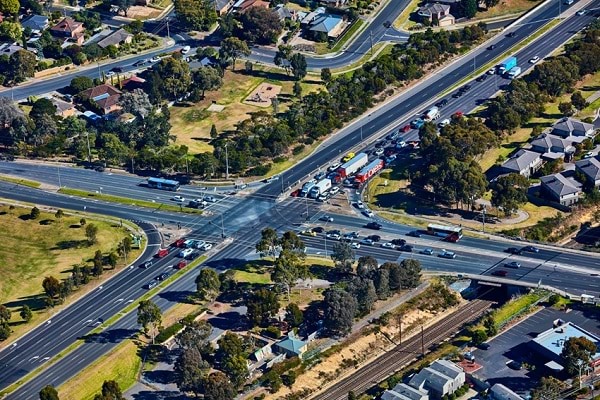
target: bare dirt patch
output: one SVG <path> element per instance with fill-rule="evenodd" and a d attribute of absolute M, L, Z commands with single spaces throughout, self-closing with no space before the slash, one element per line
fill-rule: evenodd
<path fill-rule="evenodd" d="M 272 103 L 272 99 L 279 95 L 281 91 L 281 86 L 268 83 L 264 82 L 259 84 L 245 100 L 244 103 L 254 105 L 260 107 L 270 107 Z"/>

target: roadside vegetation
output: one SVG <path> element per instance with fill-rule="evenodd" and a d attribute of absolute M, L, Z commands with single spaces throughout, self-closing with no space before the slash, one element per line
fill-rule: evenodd
<path fill-rule="evenodd" d="M 29 209 L 12 206 L 0 206 L 0 225 L 11 228 L 0 230 L 0 239 L 3 245 L 0 251 L 0 263 L 3 267 L 3 278 L 0 282 L 0 305 L 9 311 L 8 318 L 3 318 L 0 340 L 6 340 L 9 336 L 18 337 L 48 316 L 48 312 L 55 307 L 60 307 L 68 303 L 72 294 L 78 298 L 89 290 L 84 283 L 96 281 L 111 275 L 136 257 L 140 250 L 132 249 L 132 239 L 128 230 L 117 223 L 69 215 L 60 210 L 53 213 L 44 212 L 36 208 Z M 73 280 L 76 271 L 77 285 Z"/>

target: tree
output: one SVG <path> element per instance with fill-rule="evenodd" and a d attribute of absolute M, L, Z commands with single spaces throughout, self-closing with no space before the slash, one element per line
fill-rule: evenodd
<path fill-rule="evenodd" d="M 298 305 L 294 303 L 290 303 L 286 308 L 285 320 L 288 325 L 293 328 L 299 327 L 302 323 L 304 318 L 303 314 Z"/>
<path fill-rule="evenodd" d="M 0 23 L 0 39 L 7 41 L 15 41 L 21 38 L 21 28 L 20 24 L 13 22 L 8 21 L 4 21 Z"/>
<path fill-rule="evenodd" d="M 20 6 L 19 0 L 0 0 L 0 13 L 2 13 L 6 15 L 15 15 L 18 13 Z"/>
<path fill-rule="evenodd" d="M 398 263 L 390 262 L 385 262 L 381 267 L 381 269 L 385 269 L 389 271 L 389 288 L 393 291 L 397 291 L 402 289 L 403 278 L 402 269 Z"/>
<path fill-rule="evenodd" d="M 35 219 L 39 218 L 40 214 L 40 210 L 36 207 L 35 206 L 31 209 L 30 213 L 30 217 L 31 219 Z"/>
<path fill-rule="evenodd" d="M 69 87 L 71 93 L 76 94 L 88 89 L 94 87 L 94 83 L 92 79 L 86 76 L 75 76 L 71 81 Z"/>
<path fill-rule="evenodd" d="M 117 7 L 118 8 L 118 12 L 123 12 L 125 17 L 129 16 L 127 15 L 128 11 L 131 6 L 135 5 L 136 1 L 137 0 L 110 0 L 108 3 Z"/>
<path fill-rule="evenodd" d="M 247 317 L 253 326 L 268 326 L 272 318 L 276 315 L 280 307 L 276 292 L 266 289 L 261 289 L 254 292 L 246 302 L 247 308 Z"/>
<path fill-rule="evenodd" d="M 572 94 L 570 99 L 571 101 L 572 106 L 579 111 L 580 111 L 587 107 L 587 102 L 580 91 L 577 91 Z"/>
<path fill-rule="evenodd" d="M 390 287 L 389 283 L 390 277 L 390 273 L 388 269 L 378 268 L 374 274 L 373 281 L 377 295 L 378 299 L 383 300 L 387 299 L 390 295 Z"/>
<path fill-rule="evenodd" d="M 172 100 L 176 100 L 189 90 L 191 82 L 191 75 L 188 63 L 181 58 L 175 57 L 169 57 L 163 59 L 152 69 L 156 71 L 160 81 L 160 85 L 159 85 L 162 95 Z"/>
<path fill-rule="evenodd" d="M 562 359 L 565 361 L 565 366 L 568 373 L 572 375 L 579 373 L 581 365 L 584 367 L 589 365 L 592 355 L 596 354 L 597 348 L 595 343 L 584 337 L 570 337 L 564 344 L 561 354 Z"/>
<path fill-rule="evenodd" d="M 85 226 L 86 224 L 86 220 L 85 218 L 81 218 L 79 222 L 80 226 Z"/>
<path fill-rule="evenodd" d="M 0 341 L 3 341 L 9 338 L 11 333 L 12 333 L 11 329 L 8 323 L 9 322 L 0 322 Z"/>
<path fill-rule="evenodd" d="M 322 69 L 321 70 L 321 80 L 326 84 L 328 84 L 332 79 L 332 74 L 330 69 L 328 68 L 324 68 Z"/>
<path fill-rule="evenodd" d="M 177 384 L 180 390 L 187 392 L 191 392 L 199 396 L 203 391 L 204 387 L 204 380 L 210 370 L 210 365 L 202 359 L 200 352 L 194 347 L 182 349 L 183 350 L 175 362 L 174 369 Z"/>
<path fill-rule="evenodd" d="M 55 297 L 59 294 L 60 288 L 60 282 L 55 278 L 51 276 L 49 276 L 44 278 L 42 285 L 45 292 L 47 296 L 51 299 Z"/>
<path fill-rule="evenodd" d="M 419 261 L 415 259 L 404 259 L 400 264 L 401 269 L 404 271 L 404 278 L 402 284 L 402 288 L 414 288 L 418 286 L 420 282 L 421 276 L 421 265 Z"/>
<path fill-rule="evenodd" d="M 137 314 L 137 322 L 141 325 L 143 330 L 145 334 L 150 336 L 152 340 L 152 344 L 154 344 L 154 340 L 159 327 L 162 321 L 162 315 L 160 310 L 156 304 L 149 300 L 144 300 L 139 303 Z"/>
<path fill-rule="evenodd" d="M 134 89 L 133 91 L 124 93 L 119 97 L 119 102 L 124 112 L 128 112 L 143 119 L 149 115 L 153 108 L 152 104 L 147 93 L 141 89 Z"/>
<path fill-rule="evenodd" d="M 0 323 L 3 322 L 9 322 L 11 318 L 11 311 L 4 305 L 0 305 Z"/>
<path fill-rule="evenodd" d="M 475 0 L 462 0 L 460 4 L 461 4 L 461 8 L 463 13 L 465 17 L 470 18 L 468 19 L 472 18 L 476 15 L 477 9 L 477 1 Z"/>
<path fill-rule="evenodd" d="M 210 374 L 206 380 L 204 384 L 204 400 L 228 400 L 236 398 L 237 393 L 236 389 L 226 375 L 219 371 L 217 371 Z"/>
<path fill-rule="evenodd" d="M 290 297 L 291 289 L 296 283 L 298 279 L 303 279 L 309 277 L 309 271 L 304 263 L 305 253 L 303 252 L 304 248 L 304 243 L 292 232 L 293 237 L 300 243 L 292 244 L 284 239 L 280 241 L 282 249 L 283 248 L 275 262 L 274 268 L 270 278 L 275 282 L 284 285 L 286 289 L 288 300 Z"/>
<path fill-rule="evenodd" d="M 492 191 L 492 197 L 491 202 L 494 206 L 502 209 L 506 216 L 512 215 L 521 206 L 527 202 L 527 191 L 529 187 L 529 183 L 527 178 L 517 173 L 512 173 L 507 175 L 500 177 L 491 185 Z"/>
<path fill-rule="evenodd" d="M 279 249 L 279 240 L 276 231 L 272 228 L 268 227 L 261 230 L 261 238 L 256 245 L 256 252 L 260 253 L 261 257 L 274 256 L 276 255 Z"/>
<path fill-rule="evenodd" d="M 276 53 L 274 57 L 274 64 L 279 67 L 285 68 L 286 73 L 289 73 L 290 65 L 289 61 L 291 57 L 293 49 L 291 45 L 279 45 Z"/>
<path fill-rule="evenodd" d="M 45 98 L 41 98 L 35 101 L 29 114 L 30 118 L 31 118 L 35 121 L 39 120 L 43 115 L 53 116 L 56 112 L 56 106 L 49 99 Z"/>
<path fill-rule="evenodd" d="M 58 392 L 56 390 L 53 386 L 49 385 L 43 387 L 39 393 L 39 396 L 40 400 L 59 400 Z"/>
<path fill-rule="evenodd" d="M 330 333 L 338 335 L 344 335 L 350 332 L 353 323 L 353 319 L 356 314 L 358 306 L 356 299 L 346 291 L 338 287 L 334 287 L 324 291 L 324 298 L 323 302 L 324 314 L 323 316 L 324 326 Z"/>
<path fill-rule="evenodd" d="M 212 124 L 210 132 L 210 135 L 211 139 L 216 139 L 218 136 L 218 132 L 216 128 L 215 124 Z"/>
<path fill-rule="evenodd" d="M 252 43 L 256 43 L 266 45 L 275 43 L 283 28 L 281 21 L 277 13 L 272 9 L 260 7 L 251 7 L 241 14 L 239 17 L 241 28 L 237 30 L 236 35 L 242 39 Z"/>
<path fill-rule="evenodd" d="M 112 269 L 116 268 L 116 267 L 118 260 L 118 255 L 114 251 L 110 253 L 109 254 L 107 258 L 108 263 L 111 267 Z"/>
<path fill-rule="evenodd" d="M 574 113 L 573 107 L 572 103 L 568 102 L 560 102 L 558 106 L 558 108 L 561 114 L 566 117 L 572 116 Z"/>
<path fill-rule="evenodd" d="M 19 315 L 25 322 L 29 322 L 32 319 L 33 315 L 31 310 L 28 305 L 23 305 Z"/>
<path fill-rule="evenodd" d="M 349 284 L 347 289 L 350 294 L 357 300 L 358 308 L 359 313 L 363 315 L 369 313 L 372 309 L 374 304 L 377 299 L 376 291 L 372 279 L 356 277 Z"/>
<path fill-rule="evenodd" d="M 101 393 L 96 395 L 93 400 L 124 400 L 121 390 L 118 383 L 113 380 L 105 380 L 102 385 Z"/>
<path fill-rule="evenodd" d="M 212 301 L 216 298 L 219 293 L 221 283 L 218 276 L 217 272 L 209 268 L 203 268 L 200 272 L 195 281 L 198 293 L 202 299 Z"/>
<path fill-rule="evenodd" d="M 238 387 L 244 383 L 248 375 L 248 369 L 246 360 L 247 356 L 242 339 L 236 334 L 228 331 L 218 342 L 219 348 L 217 355 L 221 368 L 229 377 L 234 386 Z"/>
<path fill-rule="evenodd" d="M 294 77 L 298 80 L 302 80 L 306 76 L 307 72 L 307 64 L 306 59 L 304 55 L 300 53 L 294 53 L 290 59 L 290 66 L 292 70 Z"/>
<path fill-rule="evenodd" d="M 346 242 L 338 242 L 333 245 L 331 256 L 332 259 L 335 263 L 337 269 L 341 272 L 346 273 L 352 271 L 352 264 L 355 258 L 355 253 L 350 244 Z"/>
<path fill-rule="evenodd" d="M 498 329 L 494 320 L 494 319 L 491 314 L 488 314 L 483 320 L 483 324 L 485 329 L 488 336 L 494 336 L 498 333 Z"/>
<path fill-rule="evenodd" d="M 90 224 L 85 226 L 85 235 L 87 239 L 89 244 L 95 244 L 97 241 L 98 227 L 94 224 Z"/>
<path fill-rule="evenodd" d="M 222 366 L 223 371 L 228 375 L 232 383 L 235 387 L 239 387 L 243 385 L 246 380 L 248 376 L 248 370 L 247 359 L 245 355 L 243 356 L 238 356 L 226 358 L 223 363 Z"/>
<path fill-rule="evenodd" d="M 363 277 L 367 277 L 371 275 L 375 271 L 376 271 L 379 265 L 377 260 L 371 256 L 362 256 L 358 259 L 356 273 L 357 271 L 358 276 Z"/>
<path fill-rule="evenodd" d="M 247 56 L 251 54 L 251 52 L 247 44 L 243 41 L 235 37 L 231 37 L 226 39 L 221 42 L 221 46 L 219 50 L 219 59 L 221 64 L 224 68 L 229 65 L 232 65 L 232 69 L 235 70 L 235 63 L 237 59 L 243 56 Z"/>
<path fill-rule="evenodd" d="M 563 398 L 561 393 L 567 386 L 561 381 L 555 378 L 550 376 L 551 377 L 542 377 L 537 387 L 531 392 L 532 400 L 558 400 Z"/>
<path fill-rule="evenodd" d="M 205 321 L 193 321 L 186 324 L 184 329 L 178 333 L 175 339 L 178 345 L 183 349 L 192 348 L 196 348 L 203 357 L 209 355 L 213 350 L 212 345 L 209 340 L 208 340 L 212 331 L 212 326 Z"/>
<path fill-rule="evenodd" d="M 56 219 L 60 219 L 64 216 L 64 212 L 60 209 L 58 209 L 55 213 L 55 217 Z"/>
<path fill-rule="evenodd" d="M 10 56 L 9 61 L 12 68 L 10 75 L 10 80 L 19 83 L 24 81 L 28 78 L 33 77 L 35 72 L 35 68 L 37 64 L 36 55 L 26 50 L 19 50 Z"/>
<path fill-rule="evenodd" d="M 208 30 L 217 22 L 218 16 L 215 9 L 214 3 L 210 0 L 175 0 L 174 5 L 177 19 L 187 28 L 191 30 L 197 30 L 204 31 Z"/>
<path fill-rule="evenodd" d="M 210 67 L 199 67 L 193 74 L 193 80 L 192 89 L 198 92 L 201 92 L 201 96 L 197 96 L 204 99 L 206 90 L 211 91 L 219 89 L 223 84 L 223 80 L 218 70 L 214 68 Z"/>
<path fill-rule="evenodd" d="M 302 87 L 299 81 L 297 81 L 294 83 L 293 90 L 294 96 L 298 97 L 296 98 L 301 98 L 302 92 Z"/>

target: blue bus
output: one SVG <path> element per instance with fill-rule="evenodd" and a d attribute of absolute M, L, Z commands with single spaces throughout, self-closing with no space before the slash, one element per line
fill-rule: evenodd
<path fill-rule="evenodd" d="M 151 177 L 147 179 L 147 186 L 151 188 L 162 189 L 160 190 L 179 191 L 180 185 L 178 181 L 164 179 Z"/>

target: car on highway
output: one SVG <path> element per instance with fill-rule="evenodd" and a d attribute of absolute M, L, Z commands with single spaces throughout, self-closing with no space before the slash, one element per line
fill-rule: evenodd
<path fill-rule="evenodd" d="M 536 247 L 531 245 L 529 245 L 522 248 L 522 250 L 526 252 L 539 253 L 539 248 Z"/>
<path fill-rule="evenodd" d="M 105 73 L 105 77 L 108 78 L 109 78 L 115 75 L 116 73 L 113 71 L 109 71 Z"/>
<path fill-rule="evenodd" d="M 430 248 L 426 248 L 422 250 L 421 249 L 420 254 L 429 255 L 433 255 L 433 250 Z"/>
<path fill-rule="evenodd" d="M 156 56 L 152 57 L 150 60 L 150 62 L 155 63 L 160 61 L 161 59 L 160 57 Z"/>
<path fill-rule="evenodd" d="M 211 196 L 205 196 L 204 199 L 206 202 L 215 203 L 217 201 L 215 197 Z"/>
<path fill-rule="evenodd" d="M 461 119 L 464 115 L 462 111 L 457 111 L 450 117 L 457 119 Z"/>
<path fill-rule="evenodd" d="M 112 67 L 110 71 L 117 73 L 122 73 L 123 71 L 122 67 Z"/>
<path fill-rule="evenodd" d="M 393 249 L 396 247 L 393 243 L 389 242 L 385 242 L 380 245 L 382 248 L 386 248 Z"/>
<path fill-rule="evenodd" d="M 165 249 L 159 249 L 156 255 L 154 256 L 157 258 L 162 258 L 168 255 L 169 253 L 169 249 L 167 248 L 163 248 Z"/>
<path fill-rule="evenodd" d="M 323 215 L 323 216 L 319 218 L 319 220 L 327 222 L 332 222 L 334 221 L 333 217 L 327 215 Z"/>
<path fill-rule="evenodd" d="M 185 249 L 179 252 L 178 257 L 183 258 L 184 258 L 190 255 L 193 251 L 194 250 L 187 248 L 189 249 Z"/>
<path fill-rule="evenodd" d="M 171 198 L 172 201 L 177 201 L 175 202 L 183 203 L 185 200 L 185 198 L 181 196 L 177 195 Z"/>
<path fill-rule="evenodd" d="M 383 25 L 386 29 L 391 27 L 391 22 L 387 20 L 383 23 Z"/>
<path fill-rule="evenodd" d="M 496 72 L 494 68 L 492 68 L 488 70 L 487 73 L 489 75 L 494 75 Z"/>
<path fill-rule="evenodd" d="M 410 126 L 415 129 L 420 129 L 424 124 L 425 123 L 423 119 L 419 118 L 416 119 L 410 122 Z"/>
<path fill-rule="evenodd" d="M 412 230 L 414 231 L 411 231 L 406 234 L 407 236 L 420 238 L 421 236 L 421 235 L 420 231 L 416 230 Z"/>
<path fill-rule="evenodd" d="M 143 60 L 139 60 L 132 64 L 135 67 L 137 67 L 145 65 L 147 62 L 147 60 L 145 59 L 141 59 Z"/>
<path fill-rule="evenodd" d="M 486 49 L 490 50 L 494 50 L 497 46 L 496 44 L 492 44 Z"/>
<path fill-rule="evenodd" d="M 318 233 L 322 233 L 324 232 L 324 228 L 319 226 L 316 226 L 311 229 L 312 232 Z"/>
<path fill-rule="evenodd" d="M 317 233 L 313 231 L 304 230 L 300 232 L 301 235 L 308 236 L 317 236 Z"/>
<path fill-rule="evenodd" d="M 181 53 L 184 54 L 186 54 L 190 52 L 191 48 L 190 46 L 185 46 L 181 49 Z"/>
<path fill-rule="evenodd" d="M 509 32 L 506 36 L 511 38 L 516 36 L 516 32 L 512 31 L 514 32 Z"/>
<path fill-rule="evenodd" d="M 370 210 L 368 209 L 364 209 L 362 212 L 364 215 L 370 218 L 373 218 L 374 217 L 374 213 Z"/>
<path fill-rule="evenodd" d="M 364 209 L 364 207 L 365 207 L 363 202 L 359 200 L 355 204 L 358 209 Z"/>
<path fill-rule="evenodd" d="M 144 262 L 139 265 L 139 268 L 143 268 L 146 269 L 152 266 L 153 264 L 153 262 L 149 260 Z"/>
<path fill-rule="evenodd" d="M 373 245 L 374 243 L 375 242 L 371 239 L 369 238 L 364 238 L 360 243 L 367 245 Z"/>
<path fill-rule="evenodd" d="M 477 78 L 476 79 L 477 82 L 482 82 L 486 80 L 488 76 L 487 74 L 484 74 L 482 75 Z"/>
<path fill-rule="evenodd" d="M 586 14 L 587 12 L 588 11 L 584 9 L 582 10 L 581 10 L 576 13 L 578 16 L 582 16 Z"/>
<path fill-rule="evenodd" d="M 413 252 L 414 248 L 413 246 L 408 244 L 405 244 L 396 248 L 400 251 L 407 252 Z"/>
<path fill-rule="evenodd" d="M 508 254 L 520 255 L 522 250 L 518 248 L 514 247 L 510 247 L 506 249 L 505 252 L 510 253 Z"/>
<path fill-rule="evenodd" d="M 441 100 L 436 103 L 435 104 L 436 107 L 441 108 L 447 105 L 448 104 L 448 100 L 447 99 L 443 99 Z"/>
<path fill-rule="evenodd" d="M 209 242 L 205 243 L 198 249 L 205 251 L 209 251 L 208 250 L 212 249 L 213 245 L 212 243 L 207 243 Z"/>
<path fill-rule="evenodd" d="M 353 242 L 352 244 L 351 242 L 351 248 L 354 249 L 359 249 L 361 245 L 359 245 L 361 244 L 357 242 Z"/>
<path fill-rule="evenodd" d="M 149 290 L 157 286 L 158 282 L 157 281 L 153 279 L 154 280 L 152 280 L 146 284 L 146 288 Z"/>
<path fill-rule="evenodd" d="M 374 150 L 373 154 L 377 156 L 380 156 L 384 154 L 384 149 L 382 148 L 378 148 Z"/>
<path fill-rule="evenodd" d="M 327 233 L 326 236 L 327 239 L 335 240 L 339 240 L 341 239 L 341 235 L 338 233 Z"/>
<path fill-rule="evenodd" d="M 540 57 L 539 56 L 536 56 L 532 57 L 529 61 L 529 63 L 533 64 L 537 63 L 540 59 Z"/>
<path fill-rule="evenodd" d="M 406 133 L 410 131 L 412 129 L 410 125 L 405 125 L 404 127 L 400 128 L 400 130 L 401 132 Z"/>
<path fill-rule="evenodd" d="M 382 225 L 376 222 L 370 222 L 365 225 L 365 227 L 371 229 L 380 230 L 382 227 Z"/>
<path fill-rule="evenodd" d="M 405 244 L 406 244 L 406 240 L 397 238 L 392 240 L 391 239 L 391 244 L 392 243 L 397 246 L 401 246 Z"/>
<path fill-rule="evenodd" d="M 445 126 L 450 124 L 450 119 L 445 119 L 443 120 L 437 125 L 441 128 Z"/>
<path fill-rule="evenodd" d="M 162 273 L 155 278 L 156 281 L 162 281 L 166 279 L 169 275 L 167 272 L 164 272 Z"/>
<path fill-rule="evenodd" d="M 381 236 L 377 235 L 370 235 L 368 236 L 367 237 L 367 238 L 372 240 L 374 242 L 379 242 L 381 240 Z"/>
<path fill-rule="evenodd" d="M 451 259 L 455 259 L 456 257 L 456 253 L 451 251 L 446 251 L 448 250 L 443 249 L 441 253 L 438 256 L 442 258 Z"/>
<path fill-rule="evenodd" d="M 504 270 L 496 270 L 492 272 L 492 275 L 502 277 L 504 277 L 508 275 L 508 272 Z"/>
<path fill-rule="evenodd" d="M 352 238 L 358 238 L 360 236 L 359 232 L 354 231 L 352 232 L 346 233 L 345 236 Z"/>
<path fill-rule="evenodd" d="M 504 267 L 510 268 L 517 269 L 521 267 L 521 265 L 520 263 L 516 261 L 512 261 L 504 264 Z"/>
<path fill-rule="evenodd" d="M 349 152 L 342 160 L 344 163 L 351 160 L 351 159 L 355 157 L 355 153 L 353 152 Z"/>
<path fill-rule="evenodd" d="M 462 92 L 464 93 L 470 90 L 471 89 L 471 85 L 467 84 L 465 85 L 458 90 Z"/>
<path fill-rule="evenodd" d="M 187 266 L 187 262 L 182 260 L 183 261 L 180 261 L 173 267 L 177 269 L 182 269 L 186 267 Z"/>
<path fill-rule="evenodd" d="M 337 162 L 336 162 L 332 164 L 328 167 L 328 171 L 332 172 L 333 171 L 337 170 L 340 167 L 341 163 Z"/>
<path fill-rule="evenodd" d="M 465 92 L 457 91 L 454 93 L 453 93 L 452 97 L 454 98 L 458 98 L 462 96 L 464 93 Z"/>

